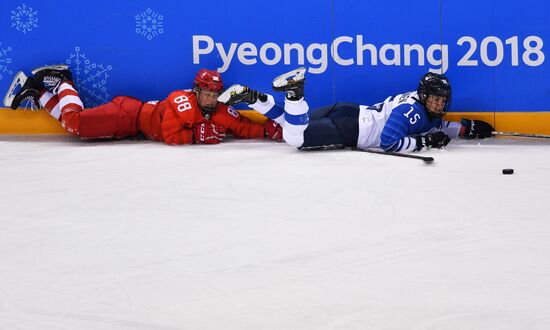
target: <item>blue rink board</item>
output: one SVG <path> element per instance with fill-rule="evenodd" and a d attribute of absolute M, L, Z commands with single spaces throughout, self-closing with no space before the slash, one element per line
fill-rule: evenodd
<path fill-rule="evenodd" d="M 306 94 L 311 108 L 343 100 L 371 105 L 390 95 L 415 89 L 419 77 L 429 70 L 444 70 L 451 80 L 454 88 L 453 111 L 491 112 L 496 111 L 550 111 L 550 75 L 545 44 L 550 38 L 550 5 L 544 1 L 527 0 L 520 3 L 428 0 L 418 3 L 401 0 L 389 2 L 369 2 L 342 0 L 257 2 L 241 1 L 237 4 L 219 0 L 204 2 L 154 1 L 99 1 L 83 3 L 61 0 L 53 2 L 32 0 L 28 1 L 4 1 L 0 3 L 0 90 L 4 93 L 17 70 L 27 71 L 44 64 L 69 63 L 83 99 L 87 107 L 106 102 L 116 95 L 132 95 L 145 100 L 162 99 L 175 89 L 189 88 L 196 72 L 200 67 L 219 68 L 227 85 L 241 83 L 269 92 L 272 78 L 301 64 L 308 67 Z M 338 47 L 330 48 L 336 40 Z"/>

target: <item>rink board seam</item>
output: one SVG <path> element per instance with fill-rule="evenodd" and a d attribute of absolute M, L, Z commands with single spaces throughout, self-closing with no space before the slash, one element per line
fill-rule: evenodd
<path fill-rule="evenodd" d="M 445 118 L 452 121 L 458 121 L 462 118 L 478 119 L 486 121 L 493 125 L 497 131 L 507 131 L 536 134 L 550 134 L 550 112 L 454 112 L 447 114 Z M 4 108 L 0 108 L 0 134 L 57 134 L 62 135 L 66 134 L 60 123 L 52 117 L 44 110 L 35 111 L 25 110 L 13 110 Z M 239 113 L 255 122 L 262 123 L 267 119 L 262 115 L 252 110 L 239 110 Z"/>
<path fill-rule="evenodd" d="M 44 110 L 35 111 L 27 110 L 13 110 L 5 108 L 0 108 L 0 134 L 8 135 L 9 134 L 42 134 L 65 135 L 66 133 L 61 124 L 51 116 Z M 259 123 L 263 123 L 266 121 L 266 117 L 252 110 L 241 110 L 240 113 L 244 116 L 249 118 L 253 121 Z"/>

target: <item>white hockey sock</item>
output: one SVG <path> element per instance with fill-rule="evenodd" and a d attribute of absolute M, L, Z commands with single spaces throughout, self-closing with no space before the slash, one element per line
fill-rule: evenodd
<path fill-rule="evenodd" d="M 265 94 L 267 95 L 267 102 L 262 102 L 258 99 L 255 103 L 249 105 L 249 107 L 271 119 L 281 125 L 285 124 L 284 123 L 284 111 L 281 107 L 276 105 L 273 96 L 269 94 Z"/>
<path fill-rule="evenodd" d="M 303 134 L 309 123 L 309 118 L 307 113 L 309 109 L 307 102 L 303 98 L 297 101 L 292 101 L 285 99 L 284 117 L 285 121 L 283 128 L 283 139 L 289 144 L 295 147 L 302 147 L 304 140 Z"/>

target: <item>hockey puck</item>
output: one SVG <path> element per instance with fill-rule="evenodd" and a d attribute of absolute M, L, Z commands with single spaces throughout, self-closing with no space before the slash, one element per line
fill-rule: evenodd
<path fill-rule="evenodd" d="M 508 168 L 506 169 L 502 169 L 502 174 L 509 175 L 514 173 L 514 169 Z"/>

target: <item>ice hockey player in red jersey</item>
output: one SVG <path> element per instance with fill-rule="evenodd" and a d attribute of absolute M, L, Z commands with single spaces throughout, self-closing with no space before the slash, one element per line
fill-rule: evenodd
<path fill-rule="evenodd" d="M 120 139 L 142 135 L 151 140 L 172 144 L 217 144 L 224 140 L 227 132 L 237 138 L 266 138 L 282 142 L 282 129 L 278 124 L 270 120 L 263 125 L 255 123 L 244 117 L 231 107 L 218 102 L 217 98 L 223 90 L 223 82 L 220 74 L 216 71 L 200 69 L 193 81 L 193 90 L 175 90 L 165 100 L 144 102 L 129 96 L 117 96 L 107 103 L 93 108 L 85 109 L 72 80 L 72 75 L 67 65 L 55 65 L 38 68 L 32 71 L 33 75 L 28 78 L 22 71 L 17 74 L 4 100 L 5 105 L 15 109 L 25 101 L 31 101 L 35 108 L 45 108 L 53 116 L 60 121 L 67 132 L 83 139 Z"/>

